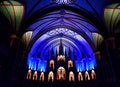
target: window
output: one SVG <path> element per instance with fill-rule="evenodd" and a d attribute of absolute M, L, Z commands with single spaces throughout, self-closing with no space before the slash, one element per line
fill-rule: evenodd
<path fill-rule="evenodd" d="M 88 71 L 86 71 L 85 74 L 85 79 L 86 81 L 91 79 L 90 78 Z"/>
<path fill-rule="evenodd" d="M 44 81 L 45 76 L 44 78 L 44 72 L 41 72 L 39 80 L 42 81 Z"/>
<path fill-rule="evenodd" d="M 30 80 L 32 75 L 31 69 L 30 71 L 29 69 L 27 75 L 26 79 Z"/>
<path fill-rule="evenodd" d="M 35 71 L 33 75 L 33 80 L 37 80 L 38 76 L 37 71 Z"/>
<path fill-rule="evenodd" d="M 53 82 L 54 80 L 54 74 L 51 70 L 48 75 L 48 82 Z"/>
<path fill-rule="evenodd" d="M 66 80 L 66 71 L 64 67 L 59 67 L 57 70 L 57 80 Z"/>
<path fill-rule="evenodd" d="M 83 81 L 83 77 L 81 72 L 79 72 L 78 75 L 78 81 Z"/>
<path fill-rule="evenodd" d="M 91 73 L 91 78 L 92 80 L 96 79 L 96 75 L 94 70 L 92 70 Z"/>
<path fill-rule="evenodd" d="M 70 81 L 75 81 L 74 73 L 71 71 L 69 74 L 69 81 L 72 82 Z"/>
<path fill-rule="evenodd" d="M 50 67 L 54 69 L 54 60 L 50 60 L 49 67 Z"/>
<path fill-rule="evenodd" d="M 74 61 L 70 60 L 68 62 L 68 69 L 71 67 L 73 67 L 73 62 Z"/>

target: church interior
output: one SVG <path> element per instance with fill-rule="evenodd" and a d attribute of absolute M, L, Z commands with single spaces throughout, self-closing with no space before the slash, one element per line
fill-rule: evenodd
<path fill-rule="evenodd" d="M 0 3 L 0 87 L 120 87 L 120 0 L 1 0 Z"/>

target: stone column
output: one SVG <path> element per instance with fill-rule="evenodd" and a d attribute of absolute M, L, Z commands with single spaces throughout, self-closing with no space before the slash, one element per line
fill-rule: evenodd
<path fill-rule="evenodd" d="M 17 39 L 17 36 L 14 34 L 13 33 L 10 37 L 11 41 L 10 40 L 10 45 L 11 49 L 15 44 L 15 40 Z"/>
<path fill-rule="evenodd" d="M 94 53 L 97 61 L 100 61 L 101 59 L 101 52 L 99 51 L 97 51 Z"/>
<path fill-rule="evenodd" d="M 110 48 L 115 49 L 116 47 L 115 41 L 115 37 L 113 36 L 108 38 L 107 39 L 107 44 L 109 47 Z"/>
<path fill-rule="evenodd" d="M 12 55 L 11 60 L 11 80 L 13 80 L 17 79 L 18 75 L 18 67 L 19 63 L 18 65 L 20 57 L 20 52 L 19 54 L 20 50 L 20 39 L 14 34 L 13 34 L 9 37 L 11 38 L 10 45 L 11 50 L 12 54 L 10 55 Z"/>

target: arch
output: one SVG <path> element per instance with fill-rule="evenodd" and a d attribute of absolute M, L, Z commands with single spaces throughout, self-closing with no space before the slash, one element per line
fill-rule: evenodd
<path fill-rule="evenodd" d="M 92 70 L 91 73 L 91 79 L 94 80 L 96 79 L 96 74 L 94 70 Z"/>
<path fill-rule="evenodd" d="M 33 80 L 37 80 L 38 78 L 38 74 L 36 70 L 33 75 Z"/>
<path fill-rule="evenodd" d="M 57 70 L 57 80 L 66 80 L 66 71 L 64 67 L 60 66 Z"/>
<path fill-rule="evenodd" d="M 71 70 L 69 73 L 69 79 L 70 83 L 72 80 L 74 83 L 75 79 L 75 76 L 73 72 Z"/>
<path fill-rule="evenodd" d="M 89 36 L 87 36 L 87 34 L 85 34 L 85 32 L 79 31 L 74 28 L 68 28 L 70 30 L 78 34 L 77 36 L 78 38 L 76 39 L 70 36 L 70 35 L 65 35 L 64 33 L 63 36 L 67 36 L 67 37 L 80 41 L 80 38 L 82 38 L 82 40 L 84 39 L 91 47 L 94 50 L 95 50 L 94 45 L 91 38 L 91 40 Z M 35 37 L 32 37 L 32 39 L 28 47 L 28 49 L 27 52 L 29 52 L 32 47 L 37 42 L 37 40 L 39 40 L 40 39 L 40 37 L 43 37 L 44 36 L 44 38 L 48 39 L 45 36 L 51 37 L 45 34 L 48 33 L 48 31 L 54 30 L 54 27 L 52 27 L 48 29 L 47 27 L 46 29 L 42 30 L 39 33 L 37 33 L 37 35 L 35 35 Z M 59 37 L 62 37 L 59 34 L 54 35 L 54 36 L 59 36 Z M 89 35 L 91 35 L 91 33 Z M 63 26 L 62 26 L 63 27 Z M 77 31 L 77 32 L 76 32 Z M 34 35 L 33 35 L 34 36 Z M 53 36 L 52 36 L 53 37 Z M 92 38 L 92 37 L 91 37 Z"/>
<path fill-rule="evenodd" d="M 54 80 L 54 74 L 51 70 L 48 75 L 48 82 L 53 82 Z"/>
<path fill-rule="evenodd" d="M 73 62 L 74 61 L 70 60 L 68 62 L 68 69 L 72 67 L 73 67 Z"/>
<path fill-rule="evenodd" d="M 32 29 L 34 30 L 35 29 L 33 36 L 36 36 L 32 39 L 35 39 L 31 41 L 30 45 L 33 45 L 38 38 L 42 36 L 42 34 L 45 34 L 46 32 L 51 30 L 57 27 L 69 27 L 67 28 L 74 31 L 77 31 L 81 36 L 85 38 L 85 41 L 86 39 L 88 43 L 92 46 L 93 46 L 93 45 L 89 36 L 91 35 L 91 32 L 97 32 L 97 29 L 94 27 L 93 29 L 92 25 L 93 26 L 92 22 L 91 24 L 90 21 L 86 20 L 83 16 L 82 18 L 81 15 L 77 14 L 77 16 L 81 17 L 78 19 L 79 18 L 74 18 L 76 19 L 74 20 L 72 20 L 69 22 L 72 24 L 72 26 L 70 26 L 70 24 L 66 23 L 68 22 L 64 23 L 69 25 L 63 25 L 61 26 L 60 23 L 50 24 L 50 26 L 48 26 L 48 24 L 43 28 L 40 26 L 37 25 L 41 25 L 45 23 L 39 24 L 40 23 L 36 24 L 33 24 L 33 27 L 29 28 L 28 27 L 28 31 L 29 29 L 33 30 Z M 82 21 L 79 23 L 84 22 L 83 24 L 86 24 L 84 26 L 80 24 L 77 22 Z M 79 28 L 73 27 L 74 24 L 74 26 L 78 26 L 80 25 L 83 27 L 77 27 Z M 41 18 L 42 19 L 46 19 L 46 15 L 45 17 Z M 72 21 L 75 21 L 75 22 L 76 23 L 71 23 L 72 22 L 74 22 Z M 37 30 L 40 29 L 41 28 L 43 30 Z M 47 14 L 47 17 L 49 14 L 51 13 Z M 83 20 L 81 21 L 81 19 L 85 19 Z M 34 26 L 38 26 L 38 27 L 34 27 Z M 52 19 L 50 20 L 55 20 L 53 19 Z M 50 21 L 48 20 L 47 20 L 48 22 Z M 41 19 L 40 22 L 42 21 Z M 76 21 L 75 20 L 77 20 L 79 21 Z M 53 13 L 55 13 L 54 11 Z M 90 26 L 88 26 L 89 24 Z M 35 28 L 39 28 L 37 29 Z M 90 27 L 90 31 L 89 29 Z M 59 12 L 58 13 L 59 15 Z M 59 25 L 56 25 L 57 24 Z M 49 27 L 46 27 L 47 26 Z"/>
<path fill-rule="evenodd" d="M 81 72 L 79 72 L 78 75 L 78 81 L 83 81 L 83 76 Z"/>
<path fill-rule="evenodd" d="M 41 72 L 39 80 L 42 81 L 44 81 L 45 78 L 44 73 L 45 72 Z"/>
<path fill-rule="evenodd" d="M 54 68 L 55 65 L 54 60 L 50 60 L 49 64 L 49 68 L 50 66 L 53 70 L 55 67 Z"/>
<path fill-rule="evenodd" d="M 92 21 L 91 22 L 95 24 L 97 27 L 97 28 L 101 28 L 98 30 L 103 29 L 104 29 L 102 25 L 101 27 L 102 24 L 98 21 L 100 20 L 96 20 L 98 19 L 96 18 L 90 13 L 83 8 L 75 8 L 70 6 L 58 5 L 59 6 L 54 5 L 51 7 L 52 6 L 47 6 L 47 8 L 41 9 L 40 10 L 35 12 L 27 21 L 26 23 L 27 23 L 25 27 L 25 29 L 29 27 L 28 26 L 31 24 L 31 20 L 32 22 L 38 18 L 39 18 L 46 14 L 50 12 L 64 9 L 70 11 L 75 12 L 75 13 L 83 15 L 85 18 L 89 18 L 87 19 Z"/>
<path fill-rule="evenodd" d="M 79 47 L 79 49 L 81 50 L 79 54 L 81 54 L 81 52 L 83 53 L 83 56 L 79 55 L 79 59 L 78 60 L 80 60 L 80 58 L 90 58 L 91 60 L 95 60 L 95 56 L 94 56 L 93 50 L 91 48 L 88 43 L 83 41 L 83 43 L 79 43 L 77 42 L 77 44 L 76 45 Z M 44 53 L 44 51 L 43 50 L 44 49 L 44 46 L 42 46 L 42 43 L 41 40 L 43 41 L 43 39 L 40 39 L 35 44 L 32 49 L 32 47 L 30 53 L 29 53 L 28 58 L 31 58 L 32 54 L 34 54 L 34 56 L 33 57 L 36 58 L 37 55 L 36 55 L 36 53 L 41 53 L 37 51 L 40 50 L 40 51 L 42 50 L 43 52 L 41 57 L 38 57 L 42 59 L 43 58 L 44 61 L 46 55 L 43 55 L 43 54 L 46 54 L 46 53 Z M 94 63 L 91 64 L 94 66 L 97 63 L 93 61 Z M 43 49 L 41 49 L 41 50 L 40 49 L 38 49 L 39 46 L 41 46 L 41 48 L 43 48 Z M 55 39 L 59 39 L 56 36 Z M 84 45 L 81 47 L 80 44 Z M 66 40 L 66 38 L 61 38 Z M 46 44 L 48 44 L 48 42 L 46 42 Z M 68 41 L 71 41 L 67 39 Z M 74 42 L 72 42 L 73 44 Z M 89 63 L 88 61 L 87 63 Z M 41 42 L 41 45 L 40 42 Z M 58 36 L 59 37 L 59 36 Z M 54 37 L 53 38 L 54 38 Z M 79 38 L 80 39 L 80 38 Z M 46 40 L 46 39 L 45 40 Z M 76 41 L 75 42 L 76 42 Z M 45 42 L 44 42 L 45 43 Z M 78 45 L 77 44 L 78 44 Z M 46 49 L 45 49 L 46 50 Z M 89 50 L 88 50 L 89 49 Z M 47 51 L 46 51 L 47 52 Z M 84 53 L 83 52 L 84 52 Z M 29 59 L 28 59 L 29 60 Z M 88 67 L 87 68 L 88 68 Z"/>
<path fill-rule="evenodd" d="M 64 35 L 62 37 L 63 40 L 65 40 L 70 43 L 68 43 L 74 46 L 75 45 L 75 48 L 77 46 L 77 50 L 79 48 L 78 52 L 80 52 L 80 49 L 82 49 L 81 51 L 89 51 L 89 52 L 87 52 L 87 55 L 91 55 L 91 56 L 94 56 L 92 47 L 88 44 L 89 43 L 84 40 L 83 38 L 78 38 L 79 39 L 79 41 L 73 38 L 65 35 Z M 49 44 L 50 40 L 54 41 L 55 40 L 61 37 L 60 36 L 53 36 L 53 37 L 47 39 L 45 39 L 46 38 L 46 34 L 39 38 L 37 41 L 34 43 L 33 47 L 31 48 L 30 53 L 32 53 L 32 54 L 35 53 L 35 55 L 37 50 L 40 49 L 39 47 L 43 48 L 40 51 L 43 51 L 44 47 L 46 44 Z M 44 42 L 43 44 L 42 42 Z M 42 47 L 41 45 L 43 45 Z M 52 43 L 55 44 L 55 43 Z M 71 39 L 69 40 L 69 39 Z M 45 43 L 47 43 L 45 44 Z M 84 48 L 86 48 L 84 49 Z M 42 43 L 42 44 L 41 43 Z M 44 44 L 44 45 L 43 45 Z M 51 44 L 52 45 L 52 44 Z M 89 49 L 89 50 L 88 50 Z M 39 52 L 40 53 L 40 52 Z M 43 53 L 42 54 L 43 54 Z M 81 54 L 81 53 L 80 54 Z"/>
<path fill-rule="evenodd" d="M 31 70 L 28 70 L 26 79 L 31 80 L 32 76 L 32 74 Z"/>
<path fill-rule="evenodd" d="M 36 50 L 35 51 L 38 49 L 43 52 L 40 54 L 43 54 L 44 53 L 44 49 L 45 50 L 49 47 L 47 46 L 51 46 L 51 47 L 58 43 L 59 46 L 60 42 L 59 40 L 60 40 L 61 38 L 64 43 L 62 44 L 67 44 L 65 45 L 72 47 L 73 49 L 74 47 L 76 51 L 77 49 L 77 52 L 81 55 L 80 47 L 81 47 L 85 44 L 83 44 L 76 40 L 70 37 L 64 35 L 60 38 L 59 36 L 54 36 L 50 38 L 46 39 L 41 41 L 41 42 L 42 44 L 38 43 L 39 45 L 36 46 L 39 46 L 35 48 Z M 34 50 L 34 46 L 31 50 L 32 51 L 33 48 Z M 37 44 L 37 41 L 36 43 L 33 45 Z M 40 40 L 38 40 L 39 42 L 40 42 Z M 42 41 L 44 42 L 43 44 L 42 42 Z M 45 43 L 47 44 L 44 44 Z M 45 46 L 45 47 L 44 48 L 44 46 Z M 41 47 L 41 48 L 40 49 L 40 47 Z M 33 52 L 31 52 L 31 53 L 32 53 Z M 40 52 L 39 51 L 39 53 L 40 53 Z"/>
<path fill-rule="evenodd" d="M 85 73 L 85 79 L 86 81 L 90 80 L 90 76 L 87 70 Z"/>
<path fill-rule="evenodd" d="M 41 53 L 39 51 L 41 51 L 41 49 L 43 49 L 42 50 L 41 54 L 45 53 L 47 50 L 45 50 L 49 48 L 49 51 L 51 48 L 51 51 L 54 47 L 54 50 L 57 50 L 57 52 L 53 54 L 56 54 L 56 57 L 59 53 L 59 50 L 58 50 L 60 43 L 60 38 L 55 38 L 57 39 L 52 40 L 48 43 L 46 44 L 44 48 L 42 48 L 40 47 L 44 47 L 43 46 L 39 47 L 40 49 L 39 50 L 38 52 Z M 71 40 L 63 39 L 61 40 L 65 43 L 62 43 L 65 48 L 64 49 L 63 55 L 64 54 L 65 56 L 65 51 L 69 52 L 68 51 L 68 50 L 65 49 L 69 49 L 69 48 L 73 50 L 73 49 L 79 53 L 80 56 L 81 54 L 81 52 L 77 46 L 79 46 L 71 43 L 74 43 L 69 41 Z M 43 44 L 42 43 L 42 45 L 43 45 Z M 68 55 L 67 54 L 67 56 L 68 56 Z"/>

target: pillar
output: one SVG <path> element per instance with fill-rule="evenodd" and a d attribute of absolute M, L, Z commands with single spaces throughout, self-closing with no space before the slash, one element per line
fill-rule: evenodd
<path fill-rule="evenodd" d="M 13 33 L 10 37 L 11 41 L 10 40 L 10 45 L 11 49 L 15 44 L 15 40 L 17 39 L 17 36 L 14 34 Z"/>
<path fill-rule="evenodd" d="M 94 53 L 97 61 L 100 61 L 101 59 L 101 52 L 99 51 L 97 51 Z"/>
<path fill-rule="evenodd" d="M 108 38 L 107 39 L 107 44 L 109 47 L 110 48 L 115 49 L 116 47 L 115 41 L 115 37 L 113 36 Z"/>

